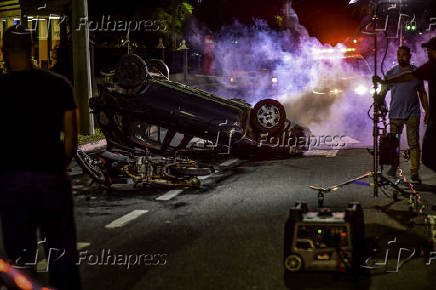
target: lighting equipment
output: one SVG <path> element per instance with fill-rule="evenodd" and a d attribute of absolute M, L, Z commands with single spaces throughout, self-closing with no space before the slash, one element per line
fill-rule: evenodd
<path fill-rule="evenodd" d="M 323 187 L 311 186 L 308 188 L 318 191 L 318 207 L 324 207 L 324 202 L 325 194 L 329 192 L 334 191 L 346 185 L 354 183 L 373 187 L 373 195 L 377 198 L 380 187 L 390 186 L 393 190 L 392 198 L 396 201 L 398 192 L 409 196 L 409 205 L 411 209 L 422 212 L 422 205 L 420 205 L 420 197 L 416 192 L 411 184 L 412 192 L 410 195 L 398 186 L 400 180 L 393 181 L 387 178 L 382 175 L 382 166 L 388 164 L 396 166 L 399 159 L 399 145 L 398 136 L 391 135 L 387 134 L 387 111 L 385 102 L 379 97 L 380 87 L 375 80 L 378 65 L 377 58 L 378 49 L 377 44 L 377 33 L 386 31 L 377 29 L 377 22 L 379 15 L 379 6 L 382 4 L 389 4 L 387 1 L 371 1 L 372 10 L 371 17 L 372 21 L 361 29 L 371 26 L 373 27 L 371 32 L 364 31 L 364 33 L 372 35 L 374 40 L 374 69 L 373 88 L 370 90 L 363 86 L 358 86 L 355 90 L 356 93 L 363 94 L 369 91 L 372 95 L 374 101 L 372 106 L 373 114 L 371 118 L 373 121 L 373 149 L 369 150 L 373 157 L 373 167 L 371 171 L 355 178 L 336 185 L 324 188 Z M 367 178 L 372 178 L 372 183 L 366 183 L 358 181 Z M 383 58 L 381 66 L 383 70 L 383 64 L 387 54 L 387 46 L 386 44 L 385 55 Z M 416 23 L 410 22 L 410 29 L 416 29 Z M 403 181 L 407 182 L 405 177 Z"/>

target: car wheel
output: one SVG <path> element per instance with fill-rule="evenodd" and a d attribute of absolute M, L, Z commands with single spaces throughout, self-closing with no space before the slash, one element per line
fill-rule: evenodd
<path fill-rule="evenodd" d="M 291 254 L 285 259 L 284 263 L 285 269 L 291 272 L 298 272 L 302 270 L 303 268 L 303 261 L 301 257 L 297 254 Z"/>
<path fill-rule="evenodd" d="M 286 113 L 284 108 L 282 104 L 275 100 L 269 99 L 265 99 L 258 102 L 254 107 L 251 112 L 250 118 L 253 126 L 256 129 L 260 132 L 263 133 L 273 134 L 282 129 L 283 126 L 286 120 Z"/>
<path fill-rule="evenodd" d="M 140 59 L 142 58 L 137 55 L 133 54 L 128 54 L 122 56 L 119 61 L 116 68 L 115 76 L 120 86 L 127 89 L 136 88 L 143 84 L 146 80 L 147 72 L 147 66 L 144 60 Z"/>
<path fill-rule="evenodd" d="M 95 181 L 100 184 L 105 184 L 106 182 L 106 176 L 101 167 L 99 166 L 98 161 L 93 158 L 81 150 L 77 150 L 75 157 L 76 161 L 86 174 L 87 174 Z"/>

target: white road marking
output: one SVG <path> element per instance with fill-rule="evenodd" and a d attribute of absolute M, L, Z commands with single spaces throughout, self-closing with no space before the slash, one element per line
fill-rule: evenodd
<path fill-rule="evenodd" d="M 175 197 L 184 191 L 182 190 L 171 190 L 167 192 L 167 193 L 156 198 L 155 200 L 163 201 L 167 201 Z"/>
<path fill-rule="evenodd" d="M 220 164 L 219 163 L 219 167 L 228 167 L 233 165 L 239 162 L 240 160 L 237 158 L 233 159 L 231 159 L 224 162 Z"/>
<path fill-rule="evenodd" d="M 92 244 L 91 243 L 87 242 L 78 242 L 77 245 L 77 250 L 80 250 L 88 247 Z"/>
<path fill-rule="evenodd" d="M 360 143 L 360 141 L 352 138 L 348 136 L 347 136 L 343 138 L 342 139 L 341 141 L 348 144 L 356 144 Z"/>
<path fill-rule="evenodd" d="M 302 154 L 305 156 L 319 156 L 330 157 L 334 157 L 338 154 L 336 153 L 340 150 L 310 150 L 312 151 L 307 151 Z"/>
<path fill-rule="evenodd" d="M 45 258 L 37 262 L 36 268 L 37 272 L 46 272 L 48 267 L 47 266 L 47 258 L 46 260 Z"/>
<path fill-rule="evenodd" d="M 201 176 L 196 177 L 200 180 L 204 180 L 212 176 L 211 175 L 210 173 L 209 175 Z"/>
<path fill-rule="evenodd" d="M 126 184 L 113 184 L 112 183 L 111 188 L 115 190 L 120 190 L 131 191 L 138 190 L 138 189 L 134 184 L 130 184 L 128 183 Z"/>
<path fill-rule="evenodd" d="M 116 228 L 124 226 L 126 224 L 131 221 L 148 212 L 148 210 L 133 210 L 133 211 L 113 221 L 109 224 L 104 227 L 109 228 Z"/>
<path fill-rule="evenodd" d="M 436 215 L 427 215 L 427 217 L 431 226 L 431 230 L 433 239 L 433 243 L 434 243 L 433 249 L 436 250 Z"/>

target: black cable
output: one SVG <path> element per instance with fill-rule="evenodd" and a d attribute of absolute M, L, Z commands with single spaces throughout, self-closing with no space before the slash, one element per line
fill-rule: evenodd
<path fill-rule="evenodd" d="M 386 31 L 385 29 L 384 33 L 386 41 L 385 50 L 385 52 L 382 60 L 381 67 L 381 71 L 384 78 L 387 76 L 385 76 L 384 67 L 384 63 L 386 59 L 388 50 L 389 43 L 388 36 Z"/>
<path fill-rule="evenodd" d="M 374 119 L 375 118 L 371 117 L 370 113 L 372 109 L 372 108 L 375 104 L 376 103 L 372 103 L 367 113 L 368 117 L 373 121 Z"/>

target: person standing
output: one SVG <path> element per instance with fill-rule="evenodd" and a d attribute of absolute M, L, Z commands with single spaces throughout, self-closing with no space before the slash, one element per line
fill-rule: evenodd
<path fill-rule="evenodd" d="M 429 108 L 427 122 L 427 127 L 423 142 L 423 150 L 422 163 L 436 172 L 436 153 L 434 149 L 436 146 L 436 37 L 432 37 L 428 42 L 422 44 L 422 47 L 427 50 L 428 61 L 413 71 L 407 71 L 383 80 L 377 76 L 373 77 L 373 81 L 386 85 L 391 85 L 410 81 L 416 79 L 428 81 L 428 88 L 429 92 L 428 96 L 429 104 Z"/>
<path fill-rule="evenodd" d="M 2 222 L 3 242 L 7 256 L 16 267 L 26 267 L 34 271 L 35 258 L 37 257 L 37 242 L 44 246 L 47 259 L 50 284 L 58 289 L 81 289 L 79 270 L 76 264 L 78 260 L 76 245 L 76 233 L 74 221 L 71 181 L 66 171 L 77 148 L 77 110 L 71 86 L 67 80 L 59 75 L 33 68 L 31 57 L 32 43 L 30 34 L 23 26 L 13 26 L 5 31 L 2 49 L 7 68 L 7 74 L 0 76 L 0 94 L 3 111 L 0 115 L 0 129 L 3 137 L 0 146 L 2 157 L 0 164 L 0 214 Z M 36 241 L 39 230 L 39 242 Z"/>
<path fill-rule="evenodd" d="M 389 112 L 390 128 L 390 133 L 397 134 L 398 138 L 402 133 L 404 125 L 406 126 L 407 140 L 410 150 L 410 172 L 412 182 L 419 184 L 421 180 L 419 176 L 420 160 L 419 128 L 420 120 L 420 100 L 425 113 L 424 121 L 428 119 L 428 105 L 427 96 L 422 80 L 413 79 L 406 82 L 389 85 L 383 85 L 382 90 L 380 94 L 384 97 L 389 89 L 391 92 L 391 99 Z M 398 47 L 397 56 L 398 64 L 386 73 L 386 77 L 389 78 L 407 71 L 413 71 L 417 68 L 410 63 L 411 56 L 410 49 L 405 46 Z M 389 175 L 395 177 L 397 170 L 399 161 L 398 159 L 397 164 L 393 165 L 389 171 Z"/>

